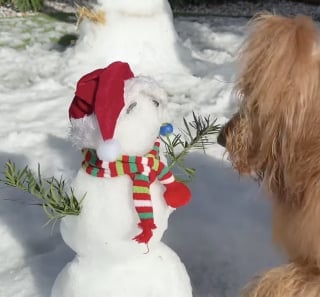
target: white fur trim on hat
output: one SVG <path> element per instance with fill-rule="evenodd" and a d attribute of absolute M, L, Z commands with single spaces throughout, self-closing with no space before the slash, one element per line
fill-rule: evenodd
<path fill-rule="evenodd" d="M 92 114 L 78 119 L 70 118 L 71 125 L 70 134 L 70 138 L 73 145 L 79 149 L 81 149 L 85 147 L 90 148 L 94 148 L 96 144 L 103 140 L 102 139 L 100 132 L 98 123 L 95 115 Z"/>
<path fill-rule="evenodd" d="M 124 96 L 126 102 L 127 97 L 128 98 L 134 98 L 135 96 L 139 97 L 141 94 L 148 95 L 153 98 L 162 103 L 162 105 L 166 105 L 168 100 L 166 91 L 155 80 L 149 77 L 141 76 L 136 76 L 136 77 L 129 79 L 125 81 Z"/>

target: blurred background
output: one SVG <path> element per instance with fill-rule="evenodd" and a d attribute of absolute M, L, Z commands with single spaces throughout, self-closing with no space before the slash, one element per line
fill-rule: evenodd
<path fill-rule="evenodd" d="M 319 10 L 320 0 L 293 0 L 289 1 L 261 0 L 234 0 L 236 1 L 228 0 L 168 0 L 175 14 L 205 14 L 221 16 L 249 17 L 262 10 L 266 10 L 283 14 L 301 14 L 310 15 L 317 19 L 319 18 Z M 47 12 L 58 12 L 56 11 L 72 12 L 78 4 L 80 6 L 92 7 L 98 0 L 60 0 L 56 1 L 52 0 L 0 0 L 0 17 L 9 15 L 15 12 L 40 11 Z"/>

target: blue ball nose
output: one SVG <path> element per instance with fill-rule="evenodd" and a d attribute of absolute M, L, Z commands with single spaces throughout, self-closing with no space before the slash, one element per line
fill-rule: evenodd
<path fill-rule="evenodd" d="M 165 123 L 161 125 L 160 130 L 160 135 L 165 136 L 170 134 L 173 133 L 173 126 L 169 123 Z"/>

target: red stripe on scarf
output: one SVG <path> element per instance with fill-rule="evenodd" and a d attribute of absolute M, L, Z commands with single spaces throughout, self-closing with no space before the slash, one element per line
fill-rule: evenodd
<path fill-rule="evenodd" d="M 99 169 L 97 176 L 98 177 L 104 177 L 104 169 L 100 168 L 102 169 Z"/>
<path fill-rule="evenodd" d="M 102 167 L 103 161 L 102 161 L 98 159 L 97 158 L 96 165 L 97 167 L 103 169 Z"/>
<path fill-rule="evenodd" d="M 89 151 L 88 150 L 85 156 L 85 161 L 90 164 L 91 156 L 91 152 Z"/>
<path fill-rule="evenodd" d="M 130 156 L 128 155 L 122 155 L 122 161 L 125 162 L 129 162 L 130 158 Z"/>
<path fill-rule="evenodd" d="M 150 200 L 150 195 L 145 193 L 134 193 L 134 199 L 137 200 Z"/>
<path fill-rule="evenodd" d="M 135 187 L 136 186 L 147 187 L 149 188 L 149 182 L 148 182 L 144 180 L 137 180 L 137 178 L 134 182 Z"/>
<path fill-rule="evenodd" d="M 154 164 L 154 158 L 152 158 L 148 157 L 148 166 L 151 168 L 153 168 Z"/>
<path fill-rule="evenodd" d="M 145 168 L 143 164 L 136 164 L 138 172 L 141 173 L 143 172 Z"/>
<path fill-rule="evenodd" d="M 147 207 L 148 206 L 144 207 L 135 207 L 135 209 L 136 209 L 138 213 L 151 213 L 153 212 L 153 208 L 151 207 Z"/>
<path fill-rule="evenodd" d="M 117 176 L 116 162 L 110 162 L 109 164 L 110 172 L 110 176 L 113 177 L 117 177 L 118 175 Z"/>
<path fill-rule="evenodd" d="M 152 154 L 153 156 L 157 156 L 158 152 L 156 150 L 152 150 L 152 152 L 151 150 L 149 154 Z"/>
<path fill-rule="evenodd" d="M 123 162 L 122 163 L 123 166 L 124 172 L 130 172 L 129 156 L 123 156 L 122 159 Z"/>
<path fill-rule="evenodd" d="M 93 175 L 92 174 L 93 169 L 95 168 L 90 166 L 86 168 L 86 171 L 89 175 Z"/>

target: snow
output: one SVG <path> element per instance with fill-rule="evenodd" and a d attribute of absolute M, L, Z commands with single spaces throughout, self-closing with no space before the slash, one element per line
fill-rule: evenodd
<path fill-rule="evenodd" d="M 271 242 L 271 213 L 269 201 L 253 181 L 239 177 L 230 166 L 219 145 L 213 145 L 206 153 L 192 152 L 187 159 L 187 163 L 198 171 L 190 185 L 193 195 L 191 204 L 176 211 L 170 218 L 164 240 L 178 255 L 186 266 L 192 282 L 195 297 L 235 296 L 254 274 L 285 261 L 282 255 L 276 251 Z M 0 164 L 4 164 L 9 159 L 15 161 L 19 168 L 27 164 L 35 170 L 39 161 L 44 176 L 62 176 L 69 181 L 74 177 L 81 161 L 80 153 L 73 147 L 68 139 L 69 133 L 68 108 L 74 93 L 75 81 L 80 78 L 81 67 L 72 67 L 66 61 L 74 49 L 65 50 L 55 44 L 63 33 L 75 32 L 74 24 L 65 23 L 42 16 L 35 17 L 0 19 L 0 93 L 0 137 L 1 141 Z M 159 73 L 154 76 L 166 89 L 169 95 L 169 115 L 176 129 L 182 126 L 182 116 L 190 117 L 192 111 L 218 118 L 219 123 L 225 122 L 236 109 L 236 103 L 232 100 L 231 91 L 235 70 L 234 59 L 245 33 L 246 19 L 197 17 L 177 17 L 174 24 L 180 39 L 180 44 L 186 48 L 183 65 L 193 74 Z M 30 204 L 37 202 L 30 195 L 0 185 L 0 232 L 1 236 L 0 253 L 0 297 L 48 297 L 55 279 L 64 266 L 73 258 L 74 254 L 62 240 L 57 227 L 44 226 L 46 218 L 41 207 Z M 87 55 L 83 67 L 95 62 L 93 57 Z M 167 64 L 168 70 L 173 65 Z"/>
<path fill-rule="evenodd" d="M 104 12 L 106 20 L 104 24 L 97 24 L 86 19 L 82 21 L 79 31 L 80 37 L 75 47 L 69 51 L 67 61 L 67 71 L 63 74 L 65 83 L 66 82 L 73 86 L 78 76 L 91 70 L 111 63 L 117 60 L 129 62 L 132 69 L 135 75 L 150 75 L 155 76 L 161 74 L 165 76 L 168 72 L 181 75 L 185 73 L 189 74 L 189 70 L 184 64 L 182 60 L 184 54 L 173 26 L 172 15 L 168 2 L 163 0 L 145 1 L 139 1 L 139 5 L 133 0 L 125 0 L 118 1 L 102 0 L 95 10 Z"/>
<path fill-rule="evenodd" d="M 200 3 L 196 5 L 178 5 L 175 9 L 175 13 L 194 15 L 203 15 L 233 17 L 251 17 L 262 11 L 267 11 L 284 15 L 310 15 L 319 20 L 319 3 L 316 1 L 306 1 L 284 0 L 247 1 L 243 0 L 241 1 L 212 1 L 205 3 Z"/>

